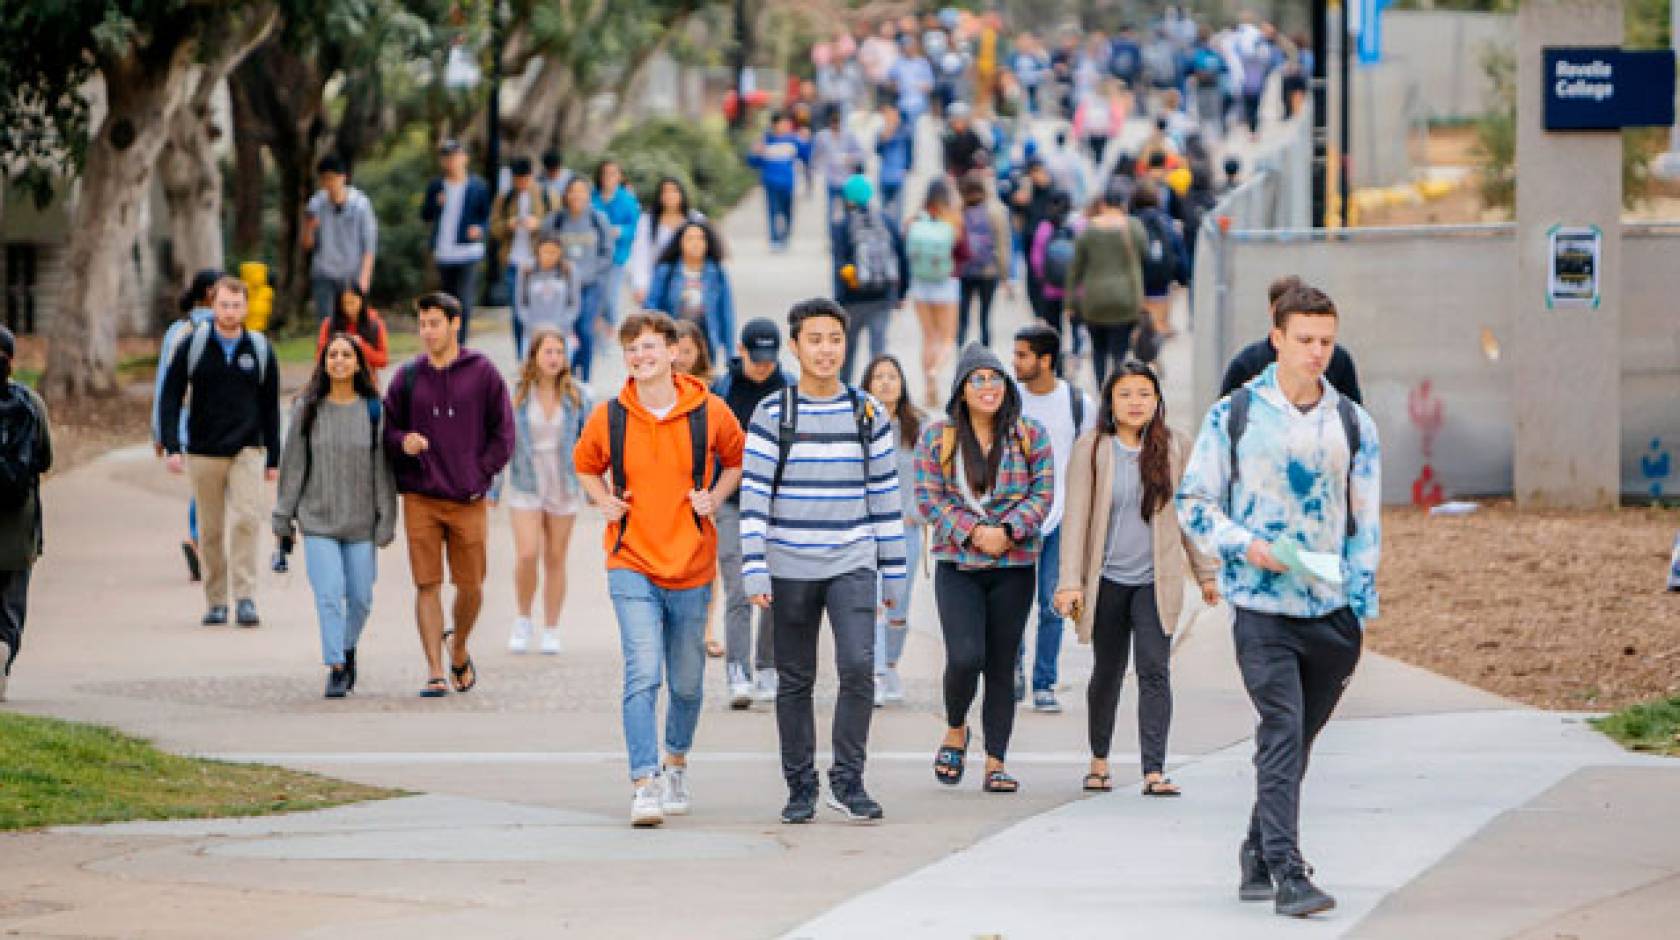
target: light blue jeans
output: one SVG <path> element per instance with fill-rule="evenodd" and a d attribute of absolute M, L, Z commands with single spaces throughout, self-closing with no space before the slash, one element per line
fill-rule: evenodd
<path fill-rule="evenodd" d="M 345 661 L 344 650 L 356 647 L 371 609 L 373 589 L 377 574 L 376 549 L 372 541 L 349 542 L 326 537 L 304 536 L 303 543 L 308 576 L 316 603 L 323 663 L 330 666 L 343 665 Z"/>
<path fill-rule="evenodd" d="M 704 640 L 711 584 L 686 590 L 661 589 L 642 573 L 624 569 L 608 570 L 608 588 L 619 624 L 624 670 L 622 718 L 632 782 L 657 774 L 660 764 L 657 731 L 658 694 L 666 673 L 669 677 L 669 697 L 665 726 L 665 752 L 678 756 L 686 755 L 692 744 L 701 711 L 705 662 Z"/>
<path fill-rule="evenodd" d="M 924 533 L 922 524 L 913 524 L 907 519 L 904 527 L 908 576 L 905 586 L 903 610 L 889 612 L 878 604 L 875 643 L 875 673 L 880 674 L 889 666 L 896 667 L 902 656 L 909 632 L 908 617 L 915 583 L 920 574 L 920 556 Z M 892 623 L 895 618 L 901 622 Z"/>
<path fill-rule="evenodd" d="M 613 264 L 606 271 L 601 283 L 600 315 L 604 317 L 609 325 L 616 327 L 620 321 L 620 300 L 623 292 L 622 287 L 627 266 L 620 264 Z"/>

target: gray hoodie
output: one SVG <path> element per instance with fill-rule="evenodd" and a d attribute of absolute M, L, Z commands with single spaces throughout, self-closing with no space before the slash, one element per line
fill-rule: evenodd
<path fill-rule="evenodd" d="M 1022 402 L 1019 391 L 1001 359 L 988 347 L 977 341 L 972 341 L 963 348 L 959 356 L 948 401 L 945 410 L 948 415 L 955 418 L 958 405 L 962 400 L 963 386 L 972 373 L 983 368 L 992 369 L 1003 377 L 1005 385 L 1005 399 L 999 411 L 1000 426 L 1009 427 L 1022 414 Z"/>

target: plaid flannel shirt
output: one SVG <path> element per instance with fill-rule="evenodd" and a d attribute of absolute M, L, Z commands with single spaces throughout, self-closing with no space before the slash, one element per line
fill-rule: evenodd
<path fill-rule="evenodd" d="M 1035 565 L 1041 549 L 1042 527 L 1053 503 L 1054 465 L 1049 433 L 1034 419 L 1023 417 L 1004 439 L 1005 449 L 994 486 L 980 501 L 985 513 L 977 513 L 964 497 L 956 476 L 954 458 L 949 476 L 940 461 L 940 440 L 948 419 L 936 421 L 924 430 L 915 453 L 915 494 L 917 507 L 929 526 L 931 553 L 936 561 L 950 561 L 964 568 L 1021 567 Z M 970 533 L 978 525 L 1003 526 L 1010 534 L 1012 548 L 1002 556 L 990 556 L 969 545 Z"/>

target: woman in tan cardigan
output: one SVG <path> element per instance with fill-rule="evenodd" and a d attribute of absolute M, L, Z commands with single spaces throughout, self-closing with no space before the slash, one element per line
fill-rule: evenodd
<path fill-rule="evenodd" d="M 1080 643 L 1094 643 L 1095 663 L 1088 691 L 1089 733 L 1092 758 L 1083 786 L 1088 792 L 1113 789 L 1107 760 L 1129 645 L 1135 645 L 1139 686 L 1139 723 L 1145 796 L 1178 796 L 1179 788 L 1163 776 L 1172 705 L 1169 671 L 1171 637 L 1181 613 L 1186 577 L 1195 577 L 1205 604 L 1217 604 L 1217 561 L 1197 552 L 1179 527 L 1172 498 L 1184 469 L 1189 442 L 1168 428 L 1158 378 L 1147 365 L 1128 359 L 1104 382 L 1096 428 L 1078 439 L 1070 459 L 1056 608 L 1074 621 Z"/>

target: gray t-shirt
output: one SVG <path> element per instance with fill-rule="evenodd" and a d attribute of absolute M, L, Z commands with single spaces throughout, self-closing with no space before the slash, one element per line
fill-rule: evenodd
<path fill-rule="evenodd" d="M 1152 528 L 1140 515 L 1142 492 L 1139 464 L 1140 449 L 1126 448 L 1116 437 L 1112 442 L 1114 466 L 1111 509 L 1105 544 L 1102 575 L 1105 580 L 1128 586 L 1140 586 L 1154 581 Z"/>
<path fill-rule="evenodd" d="M 378 229 L 377 219 L 368 197 L 355 187 L 348 187 L 343 204 L 333 203 L 325 190 L 318 190 L 307 203 L 306 212 L 318 222 L 311 268 L 312 277 L 350 280 L 360 275 L 363 255 L 376 253 Z"/>

